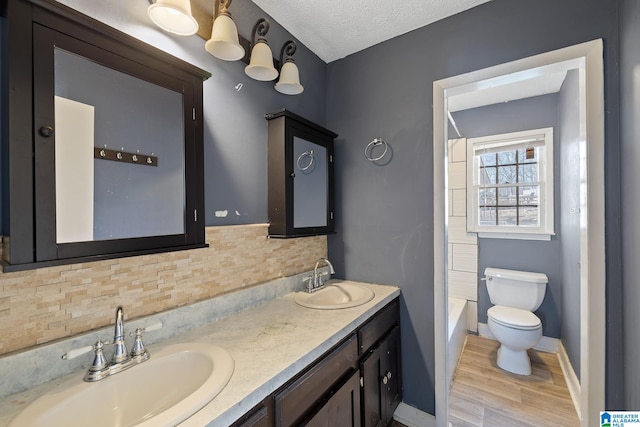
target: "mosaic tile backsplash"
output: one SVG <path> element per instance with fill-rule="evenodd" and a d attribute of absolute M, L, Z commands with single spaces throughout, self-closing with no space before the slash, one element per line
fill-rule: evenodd
<path fill-rule="evenodd" d="M 206 238 L 209 248 L 149 255 L 0 274 L 0 328 L 2 335 L 0 342 L 0 355 L 24 349 L 109 325 L 116 306 L 125 305 L 128 320 L 204 300 L 278 278 L 290 276 L 312 269 L 316 259 L 327 255 L 327 236 L 319 236 L 290 239 L 267 239 L 267 223 L 234 226 L 206 227 Z"/>

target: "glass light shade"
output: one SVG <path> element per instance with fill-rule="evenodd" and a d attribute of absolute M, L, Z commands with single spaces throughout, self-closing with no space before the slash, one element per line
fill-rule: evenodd
<path fill-rule="evenodd" d="M 205 44 L 205 49 L 212 55 L 220 59 L 228 61 L 234 61 L 242 59 L 245 54 L 245 50 L 239 43 L 237 28 L 231 17 L 226 15 L 221 14 L 214 21 L 212 29 L 211 37 Z"/>
<path fill-rule="evenodd" d="M 147 13 L 150 19 L 159 27 L 164 30 L 172 33 L 178 35 L 186 36 L 195 34 L 199 27 L 197 22 L 191 13 L 191 7 L 190 0 L 158 0 L 147 8 Z"/>
<path fill-rule="evenodd" d="M 288 61 L 282 66 L 279 81 L 275 85 L 275 89 L 279 92 L 288 95 L 296 95 L 302 93 L 304 89 L 299 80 L 299 71 L 297 65 L 292 61 Z"/>
<path fill-rule="evenodd" d="M 245 73 L 250 77 L 256 80 L 263 81 L 271 81 L 278 77 L 278 72 L 273 65 L 273 56 L 271 50 L 266 42 L 259 40 L 252 49 L 251 57 L 249 65 L 245 67 Z"/>

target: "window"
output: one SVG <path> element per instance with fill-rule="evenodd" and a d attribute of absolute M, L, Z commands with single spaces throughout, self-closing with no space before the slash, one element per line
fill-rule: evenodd
<path fill-rule="evenodd" d="M 540 129 L 471 139 L 467 140 L 467 202 L 468 206 L 467 227 L 469 232 L 478 232 L 481 237 L 515 238 L 547 240 L 554 234 L 553 205 L 553 128 Z"/>

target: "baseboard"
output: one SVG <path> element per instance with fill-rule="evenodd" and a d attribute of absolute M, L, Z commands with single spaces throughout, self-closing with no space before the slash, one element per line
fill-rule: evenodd
<path fill-rule="evenodd" d="M 393 419 L 409 427 L 436 427 L 436 421 L 435 416 L 431 415 L 401 401 L 394 413 Z"/>
<path fill-rule="evenodd" d="M 558 353 L 560 348 L 560 343 L 561 343 L 559 339 L 545 336 L 543 336 L 538 344 L 533 349 L 544 352 L 553 353 Z M 478 323 L 478 335 L 494 340 L 496 340 L 495 336 L 491 332 L 487 324 L 485 323 Z"/>
<path fill-rule="evenodd" d="M 562 342 L 560 342 L 559 345 L 558 359 L 563 373 L 576 411 L 579 419 L 582 420 L 580 404 L 581 398 L 581 388 L 580 383 L 576 375 Z"/>

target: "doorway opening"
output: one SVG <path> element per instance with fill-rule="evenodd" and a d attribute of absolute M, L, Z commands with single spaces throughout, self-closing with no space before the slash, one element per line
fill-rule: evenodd
<path fill-rule="evenodd" d="M 530 97 L 538 95 L 544 79 L 574 70 L 579 81 L 576 105 L 579 118 L 577 146 L 579 154 L 578 183 L 578 202 L 579 231 L 575 237 L 579 250 L 579 364 L 579 381 L 572 392 L 582 426 L 587 426 L 590 419 L 597 419 L 600 410 L 604 408 L 605 336 L 605 314 L 602 302 L 605 296 L 604 199 L 604 100 L 603 45 L 601 39 L 437 81 L 433 83 L 434 111 L 434 301 L 436 352 L 436 425 L 444 427 L 448 425 L 448 405 L 449 379 L 455 364 L 450 358 L 448 339 L 448 264 L 449 236 L 452 231 L 449 219 L 449 136 L 449 118 L 452 110 L 464 105 L 476 107 Z"/>

